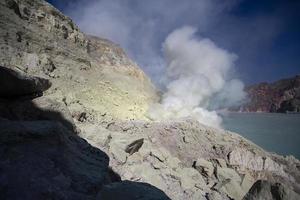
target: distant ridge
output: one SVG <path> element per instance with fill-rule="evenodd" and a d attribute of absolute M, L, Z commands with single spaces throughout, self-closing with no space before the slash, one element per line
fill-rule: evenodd
<path fill-rule="evenodd" d="M 248 101 L 242 106 L 236 109 L 243 112 L 268 112 L 291 113 L 300 113 L 300 75 L 297 75 L 291 78 L 282 79 L 272 83 L 268 83 L 264 82 L 246 87 L 246 91 L 248 94 Z"/>

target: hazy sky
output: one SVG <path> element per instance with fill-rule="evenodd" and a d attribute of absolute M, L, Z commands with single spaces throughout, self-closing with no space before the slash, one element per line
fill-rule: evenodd
<path fill-rule="evenodd" d="M 163 43 L 169 34 L 175 30 L 184 26 L 193 26 L 198 30 L 196 34 L 200 38 L 208 38 L 221 48 L 235 54 L 238 58 L 235 63 L 235 75 L 247 84 L 263 81 L 270 81 L 300 74 L 300 0 L 294 0 L 195 0 L 73 0 L 47 0 L 52 4 L 75 21 L 84 32 L 108 38 L 124 47 L 127 51 L 155 81 L 160 81 L 160 75 L 165 71 L 162 50 Z"/>

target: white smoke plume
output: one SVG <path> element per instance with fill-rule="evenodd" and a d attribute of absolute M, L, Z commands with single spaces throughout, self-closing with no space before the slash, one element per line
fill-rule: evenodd
<path fill-rule="evenodd" d="M 225 50 L 218 47 L 209 39 L 195 37 L 196 29 L 192 27 L 183 27 L 172 32 L 167 38 L 163 46 L 163 50 L 167 65 L 166 75 L 170 82 L 166 85 L 167 91 L 164 93 L 160 104 L 154 105 L 150 110 L 150 118 L 157 119 L 167 119 L 188 117 L 192 117 L 204 124 L 215 127 L 220 127 L 222 121 L 215 111 L 209 111 L 208 108 L 212 107 L 216 109 L 237 104 L 244 98 L 245 94 L 243 91 L 243 83 L 236 79 L 229 79 L 234 66 L 234 62 L 238 57 L 234 54 L 230 53 Z"/>
<path fill-rule="evenodd" d="M 226 1 L 218 0 L 155 0 L 151 1 L 129 0 L 93 0 L 85 2 L 70 3 L 65 12 L 75 20 L 83 31 L 90 34 L 110 39 L 125 48 L 131 57 L 138 62 L 142 68 L 159 87 L 166 88 L 160 103 L 152 106 L 149 113 L 150 118 L 156 120 L 186 117 L 192 117 L 207 125 L 220 127 L 221 119 L 214 110 L 222 109 L 240 102 L 244 95 L 242 82 L 236 79 L 232 79 L 234 72 L 234 62 L 238 57 L 220 48 L 209 39 L 195 37 L 196 29 L 191 27 L 184 27 L 175 31 L 168 35 L 172 31 L 187 24 L 197 28 L 201 34 L 212 35 L 221 18 L 231 19 L 227 13 L 239 2 L 235 0 Z M 218 32 L 225 41 L 228 35 Z"/>
<path fill-rule="evenodd" d="M 203 32 L 207 32 L 210 28 L 214 26 L 214 22 L 219 21 L 219 18 L 224 18 L 229 10 L 237 4 L 237 0 L 228 0 L 226 1 L 220 0 L 152 0 L 148 1 L 134 0 L 79 0 L 75 1 L 68 1 L 68 5 L 64 11 L 68 15 L 79 25 L 80 29 L 89 34 L 102 37 L 109 39 L 125 48 L 130 57 L 134 59 L 151 78 L 156 85 L 163 86 L 165 78 L 160 75 L 165 73 L 165 65 L 160 51 L 162 43 L 170 32 L 179 27 L 186 25 L 196 26 L 199 31 Z"/>

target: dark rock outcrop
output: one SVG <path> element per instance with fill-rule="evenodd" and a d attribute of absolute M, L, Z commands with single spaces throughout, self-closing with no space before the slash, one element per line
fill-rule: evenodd
<path fill-rule="evenodd" d="M 11 98 L 29 95 L 37 96 L 41 95 L 43 91 L 47 90 L 51 85 L 50 81 L 46 79 L 38 77 L 34 77 L 26 75 L 26 74 L 21 71 L 15 71 L 5 67 L 0 66 L 0 97 L 3 98 Z"/>
<path fill-rule="evenodd" d="M 62 124 L 66 127 L 73 131 L 76 131 L 75 125 L 72 117 L 70 112 L 65 104 L 61 102 L 59 102 L 54 99 L 42 96 L 34 99 L 33 100 L 27 99 L 20 101 L 18 99 L 12 100 L 2 100 L 0 104 L 0 117 L 5 118 L 9 120 L 20 121 L 48 120 L 60 122 Z"/>
<path fill-rule="evenodd" d="M 102 190 L 98 193 L 97 199 L 118 200 L 132 200 L 136 199 L 141 200 L 164 200 L 169 199 L 168 197 L 159 190 L 158 189 L 154 190 L 152 186 L 146 183 L 138 183 L 129 181 L 125 181 L 123 182 L 118 182 L 107 185 L 104 186 Z"/>
<path fill-rule="evenodd" d="M 61 125 L 55 122 L 47 121 L 15 122 L 17 121 L 2 121 L 0 124 L 0 166 L 1 170 L 0 177 L 0 189 L 1 187 L 0 199 L 93 199 L 102 186 L 107 182 L 107 178 L 109 158 L 105 153 L 91 146 L 85 141 L 72 133 Z"/>
<path fill-rule="evenodd" d="M 299 195 L 287 187 L 283 185 L 280 183 L 275 183 L 273 184 L 267 181 L 262 180 L 258 180 L 251 188 L 244 198 L 242 199 L 245 200 L 298 200 L 300 199 L 300 195 Z"/>

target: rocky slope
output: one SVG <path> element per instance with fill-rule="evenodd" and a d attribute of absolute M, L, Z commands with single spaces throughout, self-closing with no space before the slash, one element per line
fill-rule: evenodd
<path fill-rule="evenodd" d="M 248 102 L 238 109 L 241 111 L 250 112 L 300 112 L 300 75 L 287 79 L 283 79 L 272 83 L 262 83 L 247 87 L 246 91 L 249 97 Z"/>
<path fill-rule="evenodd" d="M 203 126 L 196 121 L 185 119 L 177 121 L 151 122 L 136 120 L 132 121 L 110 120 L 103 116 L 103 120 L 83 115 L 78 119 L 73 117 L 64 103 L 60 103 L 51 97 L 43 94 L 51 84 L 48 80 L 27 75 L 20 71 L 14 71 L 4 67 L 0 67 L 2 82 L 0 86 L 1 97 L 0 102 L 0 167 L 1 171 L 0 176 L 1 199 L 142 199 L 244 199 L 256 199 L 257 196 L 273 198 L 272 184 L 282 183 L 276 194 L 289 199 L 299 199 L 300 184 L 299 161 L 292 157 L 283 157 L 271 154 L 267 152 L 236 134 Z M 268 180 L 267 185 L 253 184 L 258 180 Z M 258 192 L 268 190 L 268 186 L 272 192 Z"/>
<path fill-rule="evenodd" d="M 175 121 L 153 122 L 144 119 L 148 105 L 157 98 L 155 89 L 148 78 L 125 54 L 121 48 L 107 40 L 85 35 L 79 31 L 70 19 L 42 0 L 0 0 L 0 41 L 1 47 L 0 64 L 5 66 L 0 69 L 0 199 L 131 199 L 155 200 L 172 199 L 176 200 L 189 199 L 257 199 L 258 197 L 266 199 L 299 199 L 300 187 L 300 162 L 292 156 L 284 157 L 269 153 L 238 135 L 227 131 L 207 127 L 191 119 L 184 119 Z"/>
<path fill-rule="evenodd" d="M 0 106 L 0 199 L 6 200 L 17 199 L 105 199 L 110 200 L 112 192 L 116 199 L 123 199 L 124 194 L 127 199 L 132 199 L 131 197 L 137 196 L 141 199 L 168 199 L 168 197 L 160 190 L 148 184 L 128 181 L 121 181 L 119 175 L 112 171 L 109 167 L 109 157 L 102 151 L 90 145 L 76 134 L 74 126 L 73 120 L 65 104 L 61 104 L 52 99 L 45 97 L 34 98 L 38 95 L 42 95 L 42 92 L 49 88 L 49 81 L 42 78 L 34 77 L 26 75 L 18 71 L 13 71 L 7 68 L 0 66 L 1 83 L 0 90 L 1 95 Z M 7 84 L 11 87 L 6 89 Z"/>
<path fill-rule="evenodd" d="M 156 99 L 156 92 L 150 81 L 134 62 L 129 59 L 121 48 L 115 44 L 107 40 L 91 36 L 88 36 L 81 32 L 71 19 L 63 15 L 56 9 L 46 2 L 38 0 L 25 1 L 21 0 L 0 0 L 0 65 L 12 68 L 17 68 L 29 74 L 36 75 L 50 79 L 53 85 L 47 93 L 57 100 L 66 102 L 72 114 L 76 115 L 85 110 L 103 115 L 107 114 L 120 119 L 131 119 L 142 118 L 148 109 L 148 105 Z"/>

